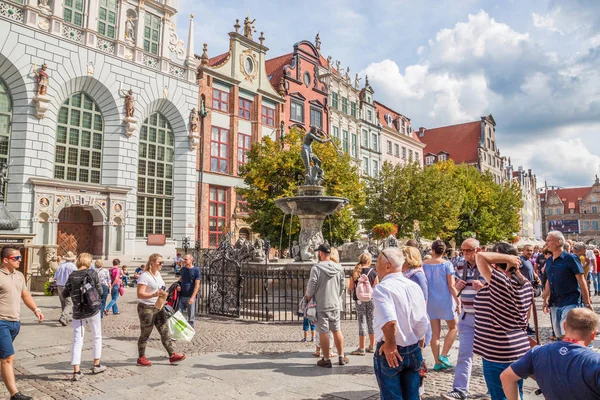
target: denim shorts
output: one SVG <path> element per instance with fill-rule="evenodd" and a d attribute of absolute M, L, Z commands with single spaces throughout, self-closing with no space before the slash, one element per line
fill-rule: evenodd
<path fill-rule="evenodd" d="M 571 309 L 579 307 L 578 305 L 569 305 L 562 307 L 550 307 L 550 317 L 552 326 L 554 330 L 556 336 L 560 337 L 565 336 L 566 332 L 565 331 L 564 325 L 568 313 Z"/>
<path fill-rule="evenodd" d="M 20 321 L 8 321 L 0 320 L 0 359 L 4 359 L 14 355 L 14 351 L 13 342 L 16 337 L 19 333 L 20 329 Z"/>

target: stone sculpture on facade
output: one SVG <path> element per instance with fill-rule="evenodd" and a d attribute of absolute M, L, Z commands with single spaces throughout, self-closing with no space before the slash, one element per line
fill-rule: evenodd
<path fill-rule="evenodd" d="M 45 247 L 45 266 L 41 272 L 43 276 L 53 276 L 58 266 L 58 261 L 57 252 L 56 248 L 50 247 Z"/>
<path fill-rule="evenodd" d="M 128 15 L 125 24 L 125 41 L 132 45 L 135 45 L 135 21 L 138 19 L 135 19 L 132 15 Z"/>
<path fill-rule="evenodd" d="M 50 101 L 49 97 L 47 95 L 47 91 L 49 84 L 49 76 L 47 72 L 47 64 L 44 63 L 39 70 L 36 69 L 36 65 L 34 63 L 33 71 L 36 77 L 37 83 L 36 97 L 33 99 L 35 103 L 36 107 L 36 115 L 38 119 L 44 118 Z"/>
<path fill-rule="evenodd" d="M 359 89 L 360 81 L 361 78 L 359 78 L 359 74 L 357 73 L 355 77 L 355 79 L 354 83 L 355 89 Z"/>
<path fill-rule="evenodd" d="M 49 14 L 51 11 L 50 7 L 48 3 L 48 0 L 39 0 L 38 4 L 38 8 L 45 14 Z"/>
<path fill-rule="evenodd" d="M 321 42 L 320 37 L 318 32 L 315 38 L 315 45 L 316 49 L 320 51 L 321 46 Z"/>
<path fill-rule="evenodd" d="M 199 128 L 200 120 L 199 114 L 194 107 L 191 111 L 189 116 L 190 130 L 188 137 L 189 141 L 189 146 L 190 150 L 195 150 L 198 146 L 200 142 L 199 132 Z"/>
<path fill-rule="evenodd" d="M 321 161 L 312 151 L 312 144 L 314 140 L 320 143 L 325 143 L 331 141 L 322 130 L 314 126 L 312 126 L 310 130 L 305 135 L 301 152 L 301 156 L 305 169 L 305 185 L 320 185 L 324 177 L 323 171 L 321 167 Z M 311 165 L 312 162 L 315 165 Z"/>
<path fill-rule="evenodd" d="M 253 40 L 252 33 L 254 29 L 254 25 L 253 25 L 256 20 L 257 19 L 250 21 L 250 17 L 249 16 L 244 19 L 244 36 L 252 40 L 252 38 Z"/>
<path fill-rule="evenodd" d="M 134 116 L 135 110 L 135 99 L 134 94 L 132 89 L 129 89 L 127 92 L 121 89 L 120 90 L 120 94 L 124 97 L 125 107 L 125 112 L 126 116 L 124 120 L 126 127 L 127 136 L 131 136 L 137 128 L 137 121 Z"/>

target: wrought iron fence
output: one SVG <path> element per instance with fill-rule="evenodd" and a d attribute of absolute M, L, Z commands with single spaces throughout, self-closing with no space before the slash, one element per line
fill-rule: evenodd
<path fill-rule="evenodd" d="M 204 263 L 200 267 L 202 276 L 197 303 L 197 313 L 207 315 L 219 315 L 237 317 L 247 320 L 284 322 L 289 321 L 301 321 L 302 317 L 297 315 L 299 302 L 304 295 L 310 274 L 310 270 L 255 270 L 245 265 L 237 271 L 233 269 L 215 271 L 209 263 Z M 356 320 L 356 303 L 351 292 L 346 290 L 342 298 L 341 320 Z M 347 289 L 350 276 L 352 271 L 346 271 Z M 231 311 L 237 306 L 236 314 Z M 216 301 L 221 306 L 215 306 Z"/>

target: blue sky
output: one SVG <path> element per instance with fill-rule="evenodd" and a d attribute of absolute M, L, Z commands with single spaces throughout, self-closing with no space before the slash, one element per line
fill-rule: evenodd
<path fill-rule="evenodd" d="M 368 75 L 378 100 L 411 118 L 413 126 L 435 127 L 476 120 L 492 112 L 497 123 L 498 144 L 503 155 L 510 156 L 514 165 L 533 169 L 541 186 L 546 179 L 551 185 L 568 186 L 592 185 L 594 174 L 600 174 L 600 1 L 592 0 L 555 1 L 551 0 L 508 1 L 464 0 L 411 1 L 405 0 L 371 0 L 367 2 L 351 0 L 307 0 L 295 3 L 266 0 L 237 1 L 229 0 L 179 0 L 178 24 L 180 36 L 186 39 L 190 13 L 195 14 L 195 45 L 197 54 L 201 53 L 202 43 L 208 43 L 209 57 L 221 54 L 228 49 L 228 35 L 237 17 L 241 20 L 249 13 L 256 23 L 257 36 L 264 32 L 269 58 L 293 51 L 293 44 L 301 40 L 313 40 L 318 31 L 322 40 L 321 52 L 341 62 L 342 67 L 350 67 L 352 74 Z"/>

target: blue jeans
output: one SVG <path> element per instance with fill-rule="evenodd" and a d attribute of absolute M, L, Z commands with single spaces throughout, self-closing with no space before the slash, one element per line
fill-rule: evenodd
<path fill-rule="evenodd" d="M 128 278 L 130 278 L 126 275 L 123 275 L 122 278 L 122 285 L 126 287 L 128 287 Z"/>
<path fill-rule="evenodd" d="M 102 285 L 102 290 L 103 290 L 101 298 L 101 305 L 103 311 L 106 307 L 106 302 L 108 297 L 109 287 L 106 285 Z M 101 312 L 101 318 L 103 318 L 104 314 L 104 312 Z"/>
<path fill-rule="evenodd" d="M 20 321 L 12 321 L 0 320 L 0 359 L 4 359 L 14 355 L 14 351 L 13 342 L 20 330 Z"/>
<path fill-rule="evenodd" d="M 192 327 L 193 327 L 194 323 L 196 300 L 194 297 L 194 302 L 193 304 L 189 304 L 189 299 L 190 301 L 191 296 L 187 297 L 180 297 L 178 306 L 178 310 L 182 312 L 183 315 L 185 309 L 186 312 L 187 310 L 187 320 Z"/>
<path fill-rule="evenodd" d="M 568 313 L 571 309 L 579 307 L 579 305 L 573 304 L 574 305 L 569 305 L 561 307 L 550 307 L 550 314 L 551 324 L 556 336 L 558 337 L 562 337 L 566 334 L 564 326 L 566 319 Z"/>
<path fill-rule="evenodd" d="M 395 368 L 391 368 L 387 362 L 385 355 L 379 355 L 379 351 L 383 342 L 379 342 L 376 347 L 374 358 L 374 371 L 379 387 L 381 400 L 419 400 L 420 373 L 419 373 L 423 359 L 421 349 L 418 344 L 411 345 L 406 347 L 397 346 L 398 352 L 403 359 L 399 366 Z"/>
<path fill-rule="evenodd" d="M 501 373 L 513 363 L 500 363 L 488 361 L 483 358 L 483 372 L 485 381 L 492 400 L 505 400 L 507 399 L 504 392 L 500 378 Z M 522 389 L 523 383 L 522 379 L 518 381 L 519 393 L 521 399 L 523 399 L 523 391 Z"/>
<path fill-rule="evenodd" d="M 600 273 L 596 273 L 592 272 L 592 277 L 593 279 L 595 292 L 600 292 Z"/>
<path fill-rule="evenodd" d="M 467 395 L 468 393 L 470 379 L 472 367 L 474 336 L 474 313 L 465 313 L 464 310 L 459 318 L 458 325 L 459 344 L 458 357 L 455 369 L 453 389 Z"/>
<path fill-rule="evenodd" d="M 113 285 L 111 292 L 111 299 L 110 303 L 106 306 L 105 310 L 110 310 L 112 307 L 113 314 L 117 314 L 119 311 L 118 312 L 117 300 L 119 296 L 119 286 L 117 285 Z"/>

